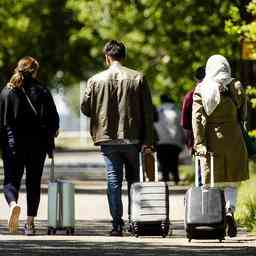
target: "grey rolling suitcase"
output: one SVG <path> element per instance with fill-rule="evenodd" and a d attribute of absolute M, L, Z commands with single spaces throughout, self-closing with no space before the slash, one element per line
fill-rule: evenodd
<path fill-rule="evenodd" d="M 65 230 L 67 235 L 74 235 L 75 225 L 74 196 L 75 192 L 74 185 L 70 182 L 66 181 L 58 180 L 54 178 L 54 159 L 52 156 L 51 161 L 50 176 L 50 180 L 48 186 L 48 235 L 56 234 L 56 230 Z"/>
<path fill-rule="evenodd" d="M 158 175 L 157 168 L 155 168 L 155 181 L 145 182 L 144 181 L 145 166 L 143 162 L 144 157 L 141 154 L 140 158 L 141 162 L 140 175 L 140 182 L 133 183 L 130 190 L 131 204 L 130 229 L 133 235 L 137 237 L 140 235 L 155 235 L 164 237 L 168 234 L 170 221 L 169 220 L 169 191 L 167 183 L 158 181 Z"/>
<path fill-rule="evenodd" d="M 186 192 L 185 199 L 185 227 L 186 235 L 190 243 L 191 239 L 218 239 L 220 242 L 225 239 L 226 230 L 225 215 L 225 199 L 223 190 L 218 188 L 214 187 L 214 158 L 213 154 L 210 154 L 211 168 L 210 172 L 211 180 L 210 187 L 203 186 L 199 186 L 199 172 L 202 166 L 200 161 L 203 157 L 195 156 L 195 168 L 196 172 L 195 179 L 196 186 L 191 188 Z"/>

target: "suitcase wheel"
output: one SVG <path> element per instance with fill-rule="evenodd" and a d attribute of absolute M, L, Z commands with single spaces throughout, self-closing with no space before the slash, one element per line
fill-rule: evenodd
<path fill-rule="evenodd" d="M 74 228 L 67 228 L 66 231 L 66 235 L 74 235 Z"/>
<path fill-rule="evenodd" d="M 138 238 L 139 236 L 139 228 L 137 223 L 133 223 L 132 226 L 132 230 L 135 237 Z"/>
<path fill-rule="evenodd" d="M 186 236 L 188 239 L 189 244 L 190 243 L 192 239 L 191 235 L 189 235 L 191 234 L 187 232 Z"/>
<path fill-rule="evenodd" d="M 129 223 L 129 226 L 127 231 L 133 235 L 133 227 L 132 223 Z"/>
<path fill-rule="evenodd" d="M 164 238 L 168 235 L 169 229 L 169 223 L 163 222 L 161 225 L 162 237 Z"/>
<path fill-rule="evenodd" d="M 161 236 L 162 234 L 163 239 L 164 238 L 168 235 L 168 230 L 163 230 Z"/>
<path fill-rule="evenodd" d="M 55 235 L 56 233 L 56 229 L 51 227 L 49 227 L 48 230 L 48 235 Z"/>
<path fill-rule="evenodd" d="M 226 238 L 223 237 L 219 238 L 219 242 L 222 243 L 223 239 L 224 241 L 225 239 Z"/>

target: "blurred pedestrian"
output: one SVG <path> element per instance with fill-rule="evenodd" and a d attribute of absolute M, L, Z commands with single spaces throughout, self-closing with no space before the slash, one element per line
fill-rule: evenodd
<path fill-rule="evenodd" d="M 150 151 L 153 144 L 153 113 L 151 96 L 149 87 L 143 74 L 122 65 L 126 54 L 126 49 L 123 43 L 112 40 L 106 44 L 103 51 L 105 56 L 106 63 L 110 68 L 94 76 L 88 80 L 81 107 L 82 112 L 87 116 L 91 118 L 91 135 L 95 145 L 100 145 L 102 154 L 106 164 L 108 188 L 108 201 L 111 215 L 113 219 L 113 228 L 109 235 L 114 236 L 122 236 L 123 225 L 124 225 L 122 218 L 123 214 L 122 197 L 123 165 L 125 168 L 126 179 L 128 184 L 128 214 L 130 217 L 130 188 L 132 183 L 139 181 L 139 153 L 141 149 Z"/>
<path fill-rule="evenodd" d="M 237 232 L 236 224 L 234 219 L 234 215 L 236 199 L 236 186 L 239 182 L 249 178 L 248 169 L 248 156 L 246 146 L 242 134 L 239 117 L 244 117 L 243 109 L 246 103 L 245 98 L 245 92 L 240 82 L 231 77 L 231 70 L 228 61 L 222 55 L 213 55 L 208 60 L 206 66 L 206 75 L 202 82 L 198 84 L 195 90 L 193 98 L 193 103 L 192 122 L 195 142 L 194 143 L 195 150 L 200 154 L 205 155 L 207 151 L 215 153 L 214 162 L 214 177 L 215 183 L 219 186 L 224 186 L 225 197 L 226 201 L 226 218 L 228 226 L 227 233 L 230 237 L 236 236 Z M 209 184 L 209 171 L 210 161 L 207 157 L 205 167 L 203 170 L 203 184 Z"/>
<path fill-rule="evenodd" d="M 194 88 L 188 92 L 185 96 L 183 100 L 181 115 L 181 126 L 183 127 L 185 134 L 185 140 L 187 148 L 193 153 L 193 148 L 194 142 L 192 126 L 192 108 L 193 100 Z M 196 70 L 195 75 L 196 82 L 197 84 L 201 82 L 203 79 L 205 75 L 205 68 L 201 66 Z"/>
<path fill-rule="evenodd" d="M 24 234 L 29 235 L 35 234 L 34 218 L 37 214 L 40 199 L 41 179 L 46 153 L 52 154 L 53 141 L 59 127 L 59 119 L 53 99 L 50 93 L 37 79 L 39 65 L 38 61 L 31 57 L 24 57 L 18 63 L 13 75 L 10 80 L 0 93 L 0 125 L 1 143 L 3 151 L 4 177 L 4 194 L 10 208 L 8 223 L 9 231 L 16 232 L 18 225 L 18 221 L 21 208 L 17 202 L 18 200 L 21 181 L 24 171 L 24 166 L 26 169 L 27 212 L 27 222 L 24 228 Z"/>
<path fill-rule="evenodd" d="M 175 185 L 176 183 L 177 185 L 180 180 L 178 168 L 179 156 L 180 153 L 184 147 L 184 134 L 183 129 L 180 124 L 180 112 L 171 97 L 167 94 L 160 95 L 161 105 L 158 109 L 158 121 L 154 123 L 157 133 L 157 157 L 159 164 L 159 170 L 162 174 L 162 178 L 165 182 L 170 180 L 169 176 L 171 172 Z"/>

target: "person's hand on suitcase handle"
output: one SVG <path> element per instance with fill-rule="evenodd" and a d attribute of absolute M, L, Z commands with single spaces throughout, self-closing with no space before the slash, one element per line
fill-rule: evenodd
<path fill-rule="evenodd" d="M 199 156 L 206 156 L 207 154 L 207 147 L 205 145 L 201 144 L 197 145 L 195 150 L 195 154 Z"/>
<path fill-rule="evenodd" d="M 212 156 L 216 155 L 212 152 L 208 151 L 206 146 L 202 144 L 199 144 L 196 148 L 195 152 L 193 153 L 197 156 L 201 156 L 206 157 L 208 155 Z"/>
<path fill-rule="evenodd" d="M 147 153 L 153 153 L 154 151 L 154 146 L 150 145 L 142 145 L 141 150 L 142 152 Z"/>

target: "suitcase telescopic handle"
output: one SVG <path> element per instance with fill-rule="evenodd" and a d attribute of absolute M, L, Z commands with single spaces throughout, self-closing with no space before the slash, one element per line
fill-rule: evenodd
<path fill-rule="evenodd" d="M 140 152 L 139 155 L 139 163 L 140 161 L 139 168 L 139 178 L 140 182 L 143 182 L 144 180 L 144 172 L 143 174 L 144 170 L 143 165 L 144 165 L 143 156 L 142 154 L 144 153 Z"/>
<path fill-rule="evenodd" d="M 155 169 L 154 167 L 155 171 L 155 182 L 158 182 L 159 180 L 158 169 L 157 154 L 155 151 L 153 155 L 154 155 L 154 165 Z"/>
<path fill-rule="evenodd" d="M 209 154 L 210 158 L 210 186 L 213 187 L 214 187 L 214 158 L 215 154 L 212 152 L 207 152 L 207 154 L 205 155 L 203 155 L 195 153 L 195 184 L 197 188 L 199 185 L 199 180 L 200 176 L 202 179 L 202 170 L 201 159 L 206 159 L 206 158 Z M 205 181 L 204 179 L 203 182 Z M 204 183 L 203 185 L 205 185 Z"/>
<path fill-rule="evenodd" d="M 50 171 L 49 176 L 50 182 L 54 182 L 55 181 L 54 168 L 54 157 L 53 155 L 50 159 Z"/>

